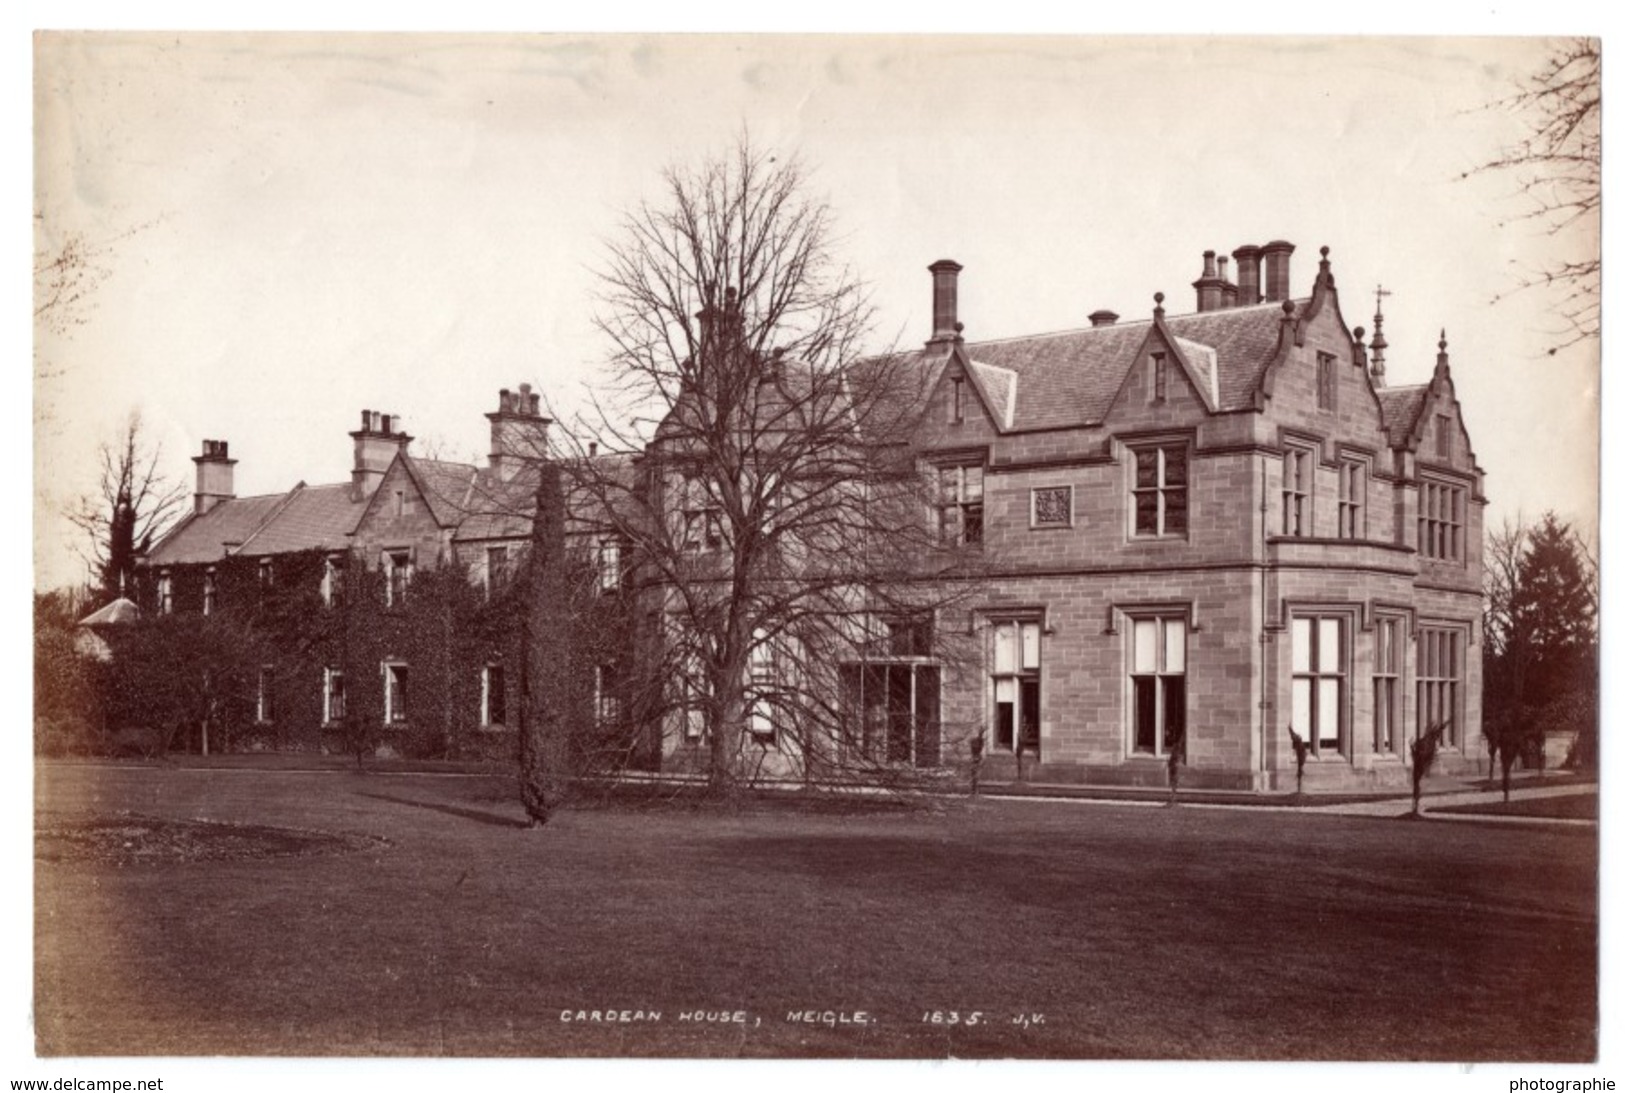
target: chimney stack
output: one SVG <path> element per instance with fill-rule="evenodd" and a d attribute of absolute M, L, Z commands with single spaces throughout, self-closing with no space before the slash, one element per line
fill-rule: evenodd
<path fill-rule="evenodd" d="M 933 277 L 933 334 L 926 343 L 928 347 L 940 347 L 962 340 L 960 332 L 962 328 L 957 316 L 957 285 L 958 275 L 963 268 L 959 263 L 948 259 L 942 259 L 928 267 Z"/>
<path fill-rule="evenodd" d="M 1108 309 L 1101 309 L 1091 313 L 1088 317 L 1092 327 L 1098 327 L 1114 325 L 1120 317 L 1118 313 Z"/>
<path fill-rule="evenodd" d="M 1250 306 L 1261 302 L 1260 277 L 1260 248 L 1253 245 L 1245 245 L 1232 252 L 1237 264 L 1237 306 Z"/>
<path fill-rule="evenodd" d="M 551 420 L 541 414 L 539 393 L 534 391 L 529 383 L 522 383 L 517 391 L 499 390 L 499 409 L 485 415 L 491 424 L 491 447 L 488 459 L 491 470 L 503 481 L 511 480 L 520 468 L 547 457 L 547 428 Z"/>
<path fill-rule="evenodd" d="M 354 441 L 354 463 L 352 471 L 352 500 L 363 501 L 376 490 L 388 468 L 397 454 L 405 451 L 412 438 L 400 429 L 400 417 L 369 410 L 361 410 L 361 429 L 349 434 Z"/>
<path fill-rule="evenodd" d="M 1266 244 L 1260 249 L 1265 264 L 1264 275 L 1264 297 L 1266 302 L 1281 302 L 1290 299 L 1290 256 L 1296 248 L 1291 243 L 1277 240 Z"/>
<path fill-rule="evenodd" d="M 191 458 L 196 465 L 196 491 L 194 495 L 194 514 L 203 515 L 222 501 L 234 499 L 234 468 L 236 460 L 229 458 L 227 441 L 206 439 L 202 443 L 202 454 Z"/>
<path fill-rule="evenodd" d="M 1223 306 L 1224 292 L 1224 282 L 1218 273 L 1215 260 L 1216 256 L 1212 249 L 1203 252 L 1203 275 L 1192 284 L 1197 293 L 1197 312 L 1205 312 L 1218 309 Z"/>

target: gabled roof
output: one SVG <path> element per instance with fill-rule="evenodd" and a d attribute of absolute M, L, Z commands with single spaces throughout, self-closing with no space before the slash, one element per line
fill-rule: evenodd
<path fill-rule="evenodd" d="M 991 395 L 990 368 L 1004 369 L 1014 377 L 1007 390 L 1014 404 L 1005 407 L 1006 428 L 1025 430 L 1096 424 L 1103 420 L 1153 325 L 1150 319 L 1041 335 L 965 344 L 962 353 L 980 367 L 977 375 Z M 1279 345 L 1282 305 L 1270 302 L 1252 306 L 1223 309 L 1166 318 L 1162 322 L 1198 375 L 1206 370 L 1205 394 L 1219 411 L 1251 409 L 1256 385 Z M 908 355 L 922 365 L 938 363 L 940 351 L 922 350 Z M 1300 311 L 1307 300 L 1294 301 Z"/>
<path fill-rule="evenodd" d="M 285 505 L 263 524 L 259 530 L 244 543 L 239 553 L 253 557 L 311 549 L 341 550 L 346 548 L 364 506 L 352 499 L 352 488 L 349 482 L 311 487 L 301 483 L 287 496 Z"/>
<path fill-rule="evenodd" d="M 217 561 L 239 545 L 249 540 L 288 498 L 288 494 L 279 493 L 221 501 L 204 514 L 187 517 L 153 547 L 147 555 L 147 564 L 157 566 Z"/>

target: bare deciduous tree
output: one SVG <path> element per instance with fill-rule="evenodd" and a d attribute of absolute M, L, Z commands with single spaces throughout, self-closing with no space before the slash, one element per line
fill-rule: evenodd
<path fill-rule="evenodd" d="M 185 497 L 183 486 L 170 481 L 161 469 L 162 446 L 148 440 L 138 411 L 130 414 L 116 439 L 102 443 L 98 452 L 100 475 L 96 492 L 82 496 L 67 513 L 70 520 L 85 536 L 80 550 L 100 587 L 104 600 L 127 593 L 137 558 L 177 515 Z"/>
<path fill-rule="evenodd" d="M 812 196 L 797 164 L 760 153 L 743 140 L 725 157 L 665 173 L 663 199 L 629 212 L 602 271 L 599 328 L 611 348 L 606 383 L 572 432 L 573 514 L 587 511 L 628 556 L 627 576 L 656 622 L 639 651 L 640 677 L 627 691 L 641 722 L 690 740 L 714 788 L 725 791 L 768 769 L 816 780 L 860 766 L 938 762 L 940 745 L 934 699 L 874 725 L 856 691 L 887 684 L 864 665 L 878 655 L 940 665 L 952 656 L 954 637 L 934 622 L 971 592 L 971 553 L 940 535 L 908 439 L 937 364 L 915 354 L 859 355 L 871 331 L 871 309 L 863 285 L 831 255 L 831 211 Z M 588 438 L 624 455 L 638 454 L 638 473 L 588 453 Z"/>
<path fill-rule="evenodd" d="M 1601 98 L 1600 40 L 1580 37 L 1560 43 L 1534 74 L 1521 82 L 1515 93 L 1490 105 L 1494 109 L 1513 111 L 1528 123 L 1528 137 L 1469 173 L 1502 173 L 1514 179 L 1526 207 L 1517 218 L 1541 225 L 1549 234 L 1573 241 L 1568 256 L 1524 273 L 1523 287 L 1540 286 L 1557 293 L 1556 310 L 1566 325 L 1550 353 L 1598 335 L 1600 328 Z"/>

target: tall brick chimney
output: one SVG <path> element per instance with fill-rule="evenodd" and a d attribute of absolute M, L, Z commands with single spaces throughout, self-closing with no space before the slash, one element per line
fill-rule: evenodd
<path fill-rule="evenodd" d="M 933 277 L 933 334 L 926 344 L 930 347 L 945 346 L 961 339 L 962 326 L 957 319 L 957 279 L 963 267 L 953 260 L 942 259 L 928 267 Z"/>
<path fill-rule="evenodd" d="M 491 445 L 488 464 L 501 481 L 509 481 L 521 467 L 547 455 L 547 428 L 551 420 L 541 414 L 539 393 L 533 392 L 530 383 L 523 383 L 517 391 L 500 390 L 498 409 L 485 415 L 491 424 Z"/>
<path fill-rule="evenodd" d="M 1277 240 L 1264 245 L 1261 250 L 1265 265 L 1264 274 L 1264 299 L 1268 302 L 1280 302 L 1290 299 L 1290 256 L 1296 248 L 1291 243 Z"/>
<path fill-rule="evenodd" d="M 227 442 L 222 440 L 207 440 L 202 441 L 202 454 L 191 458 L 196 465 L 196 490 L 194 496 L 194 513 L 201 516 L 222 501 L 234 499 L 234 468 L 237 461 L 229 458 Z"/>
<path fill-rule="evenodd" d="M 1245 245 L 1232 252 L 1237 264 L 1236 306 L 1250 306 L 1261 302 L 1260 273 L 1260 248 L 1253 245 Z"/>
<path fill-rule="evenodd" d="M 362 428 L 349 434 L 355 442 L 352 475 L 352 496 L 355 501 L 363 500 L 375 491 L 396 454 L 405 450 L 413 437 L 400 430 L 399 417 L 369 410 L 362 410 Z"/>

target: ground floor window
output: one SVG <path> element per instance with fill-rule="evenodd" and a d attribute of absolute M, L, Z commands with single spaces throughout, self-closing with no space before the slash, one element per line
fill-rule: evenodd
<path fill-rule="evenodd" d="M 1041 627 L 1039 621 L 996 621 L 993 625 L 993 650 L 991 680 L 993 696 L 991 744 L 995 750 L 1037 754 L 1040 746 L 1041 676 Z"/>
<path fill-rule="evenodd" d="M 1403 740 L 1403 727 L 1400 721 L 1401 620 L 1397 618 L 1376 618 L 1374 627 L 1373 664 L 1373 749 L 1375 753 L 1384 755 L 1397 753 Z"/>
<path fill-rule="evenodd" d="M 1419 626 L 1416 633 L 1417 731 L 1422 734 L 1441 722 L 1447 726 L 1440 742 L 1445 746 L 1459 748 L 1461 739 L 1460 728 L 1461 668 L 1465 637 L 1463 631 L 1456 628 Z"/>
<path fill-rule="evenodd" d="M 618 669 L 612 664 L 601 664 L 596 667 L 594 681 L 595 705 L 596 716 L 600 725 L 607 726 L 618 724 L 621 717 L 620 683 Z"/>
<path fill-rule="evenodd" d="M 345 718 L 345 684 L 343 671 L 335 668 L 326 668 L 324 674 L 323 715 L 324 723 L 329 724 L 341 723 Z"/>
<path fill-rule="evenodd" d="M 1334 755 L 1345 750 L 1346 620 L 1343 616 L 1302 615 L 1293 617 L 1291 626 L 1292 656 L 1292 727 L 1308 742 L 1311 752 L 1317 755 Z"/>
<path fill-rule="evenodd" d="M 842 665 L 844 746 L 875 761 L 933 767 L 940 763 L 940 704 L 941 668 L 932 662 L 900 661 L 874 661 Z"/>
<path fill-rule="evenodd" d="M 1161 756 L 1175 752 L 1183 754 L 1186 713 L 1186 688 L 1185 683 L 1187 623 L 1183 616 L 1138 617 L 1131 620 L 1132 644 L 1130 670 L 1133 730 L 1133 749 L 1136 753 Z"/>
<path fill-rule="evenodd" d="M 261 723 L 272 723 L 275 719 L 275 669 L 271 666 L 264 666 L 259 669 L 257 685 L 256 706 L 256 720 Z"/>
<path fill-rule="evenodd" d="M 384 701 L 384 722 L 391 724 L 401 724 L 407 722 L 407 705 L 408 667 L 403 663 L 385 663 L 383 667 Z"/>
<path fill-rule="evenodd" d="M 482 671 L 481 724 L 487 727 L 499 727 L 507 724 L 505 676 L 503 666 L 499 664 L 492 664 L 484 667 Z"/>
<path fill-rule="evenodd" d="M 770 745 L 776 740 L 777 720 L 774 696 L 777 685 L 777 667 L 773 644 L 765 631 L 758 629 L 754 633 L 749 655 L 749 709 L 748 726 L 751 736 L 759 742 Z"/>

